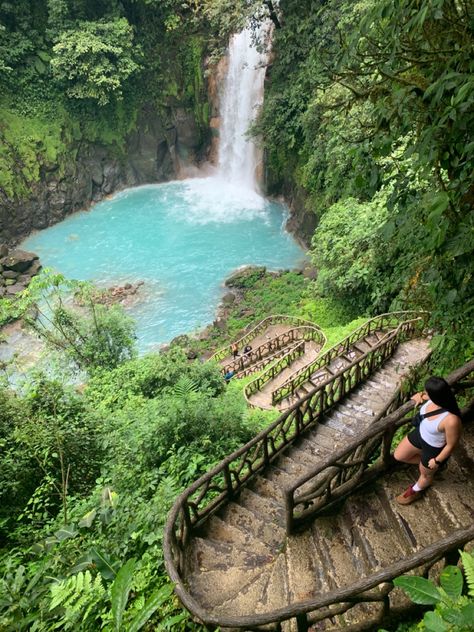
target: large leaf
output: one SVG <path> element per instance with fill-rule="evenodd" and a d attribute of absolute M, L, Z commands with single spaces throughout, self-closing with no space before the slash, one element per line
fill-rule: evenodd
<path fill-rule="evenodd" d="M 452 600 L 455 601 L 461 596 L 463 585 L 463 579 L 462 574 L 459 568 L 455 566 L 447 566 L 443 571 L 440 578 L 440 582 L 441 586 Z"/>
<path fill-rule="evenodd" d="M 120 631 L 124 612 L 126 607 L 131 587 L 136 564 L 136 559 L 130 559 L 123 565 L 117 574 L 111 588 L 111 596 L 113 620 L 116 632 Z"/>
<path fill-rule="evenodd" d="M 433 612 L 427 612 L 424 617 L 423 620 L 424 625 L 427 632 L 448 632 L 449 627 L 437 613 Z"/>
<path fill-rule="evenodd" d="M 85 514 L 79 522 L 77 526 L 82 527 L 90 528 L 95 518 L 97 513 L 97 509 L 92 509 L 92 510 Z"/>
<path fill-rule="evenodd" d="M 132 621 L 128 629 L 128 632 L 138 632 L 148 621 L 154 613 L 171 595 L 173 591 L 173 587 L 170 585 L 165 585 L 154 593 L 146 603 L 144 607 L 136 616 Z"/>
<path fill-rule="evenodd" d="M 91 560 L 96 566 L 102 576 L 106 580 L 110 580 L 115 578 L 119 564 L 119 561 L 113 561 L 110 557 L 94 548 L 90 549 Z"/>
<path fill-rule="evenodd" d="M 426 579 L 421 577 L 411 576 L 402 576 L 394 580 L 394 584 L 400 588 L 404 589 L 414 603 L 426 605 L 433 605 L 441 601 L 441 594 L 433 583 Z"/>

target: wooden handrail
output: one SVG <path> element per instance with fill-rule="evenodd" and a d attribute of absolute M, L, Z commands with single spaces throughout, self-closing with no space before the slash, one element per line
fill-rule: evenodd
<path fill-rule="evenodd" d="M 285 490 L 287 533 L 291 533 L 306 520 L 312 519 L 369 481 L 377 477 L 390 467 L 390 448 L 395 431 L 400 427 L 411 423 L 410 419 L 405 419 L 406 415 L 414 408 L 414 403 L 410 400 L 408 394 L 402 396 L 399 389 L 392 400 L 376 418 L 369 429 L 348 445 L 329 457 L 316 467 L 297 480 Z M 474 360 L 472 360 L 449 375 L 446 379 L 452 387 L 474 371 Z M 313 486 L 302 492 L 295 498 L 296 491 L 313 480 Z M 373 454 L 381 453 L 376 461 L 372 462 Z M 297 516 L 295 512 L 299 505 L 302 509 Z"/>
<path fill-rule="evenodd" d="M 210 360 L 220 361 L 226 357 L 232 355 L 232 345 L 235 344 L 243 348 L 246 344 L 250 342 L 271 325 L 288 323 L 297 326 L 310 326 L 319 329 L 321 328 L 314 323 L 294 316 L 282 315 L 272 315 L 262 320 L 239 339 L 215 352 L 209 359 Z"/>
<path fill-rule="evenodd" d="M 241 355 L 237 358 L 222 367 L 222 373 L 225 375 L 228 371 L 240 372 L 263 359 L 270 354 L 270 352 L 284 348 L 288 348 L 291 343 L 298 340 L 313 340 L 320 344 L 321 349 L 326 341 L 326 337 L 319 327 L 311 325 L 302 326 L 294 327 L 283 333 L 271 338 L 246 354 Z"/>
<path fill-rule="evenodd" d="M 329 378 L 288 409 L 274 422 L 245 445 L 227 457 L 212 470 L 201 477 L 181 494 L 171 509 L 165 526 L 163 547 L 166 567 L 171 579 L 176 585 L 176 591 L 186 607 L 203 620 L 210 621 L 209 613 L 205 613 L 186 591 L 181 576 L 184 567 L 185 549 L 192 530 L 200 524 L 223 504 L 235 496 L 242 487 L 273 460 L 310 426 L 314 426 L 325 413 L 390 357 L 400 341 L 419 332 L 420 318 L 399 324 L 387 337 L 338 373 Z"/>
<path fill-rule="evenodd" d="M 348 602 L 352 605 L 361 602 L 378 601 L 377 595 L 367 598 L 367 592 L 382 585 L 389 583 L 388 592 L 393 589 L 392 580 L 421 566 L 428 570 L 438 561 L 444 558 L 450 553 L 457 551 L 467 543 L 474 539 L 474 526 L 466 529 L 460 529 L 384 569 L 362 578 L 346 587 L 326 592 L 313 599 L 299 602 L 287 607 L 281 608 L 262 614 L 253 614 L 246 616 L 233 617 L 229 616 L 215 616 L 201 607 L 184 588 L 177 575 L 170 576 L 171 580 L 176 583 L 175 591 L 184 606 L 202 621 L 205 625 L 219 626 L 223 628 L 240 628 L 247 629 L 297 618 L 303 614 L 306 618 L 307 613 L 317 614 L 318 610 L 336 604 L 343 604 Z M 329 609 L 324 615 L 329 618 L 336 613 Z M 308 617 L 308 623 L 312 622 L 313 617 Z"/>
<path fill-rule="evenodd" d="M 355 330 L 344 339 L 319 356 L 310 363 L 294 372 L 291 376 L 276 389 L 272 393 L 272 404 L 274 405 L 293 394 L 298 387 L 308 381 L 313 374 L 328 365 L 339 356 L 350 349 L 353 344 L 375 331 L 382 329 L 388 325 L 396 327 L 402 322 L 408 321 L 408 316 L 422 318 L 425 326 L 428 316 L 428 312 L 401 311 L 399 312 L 387 313 L 372 318 Z M 251 382 L 246 388 L 251 388 Z M 264 380 L 264 375 L 259 377 Z"/>

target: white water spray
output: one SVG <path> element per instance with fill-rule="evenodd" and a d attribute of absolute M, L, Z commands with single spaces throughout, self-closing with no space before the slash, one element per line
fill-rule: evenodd
<path fill-rule="evenodd" d="M 218 164 L 218 173 L 220 177 L 238 186 L 255 191 L 258 191 L 257 169 L 262 159 L 261 153 L 253 141 L 246 138 L 246 134 L 263 101 L 263 90 L 267 55 L 258 52 L 253 44 L 250 29 L 244 29 L 230 40 L 228 69 L 221 104 L 221 119 Z M 263 39 L 268 31 L 268 25 L 263 25 L 261 35 Z"/>

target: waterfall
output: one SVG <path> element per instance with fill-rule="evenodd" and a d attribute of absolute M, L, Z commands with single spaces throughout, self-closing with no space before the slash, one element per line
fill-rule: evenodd
<path fill-rule="evenodd" d="M 262 159 L 261 153 L 253 141 L 246 138 L 246 133 L 255 117 L 263 101 L 263 88 L 267 58 L 266 54 L 259 53 L 253 45 L 251 31 L 247 28 L 231 38 L 229 49 L 228 69 L 221 99 L 221 118 L 218 163 L 218 172 L 221 177 L 239 186 L 258 191 L 257 169 Z M 268 25 L 263 25 L 260 34 L 264 39 L 269 30 Z"/>

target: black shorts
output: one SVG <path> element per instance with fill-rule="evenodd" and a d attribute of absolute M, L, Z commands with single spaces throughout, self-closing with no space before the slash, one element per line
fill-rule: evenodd
<path fill-rule="evenodd" d="M 418 427 L 417 427 L 409 433 L 407 437 L 409 441 L 413 446 L 421 451 L 421 463 L 427 468 L 428 468 L 429 459 L 436 458 L 445 446 L 439 447 L 435 447 L 425 442 L 422 438 Z"/>

